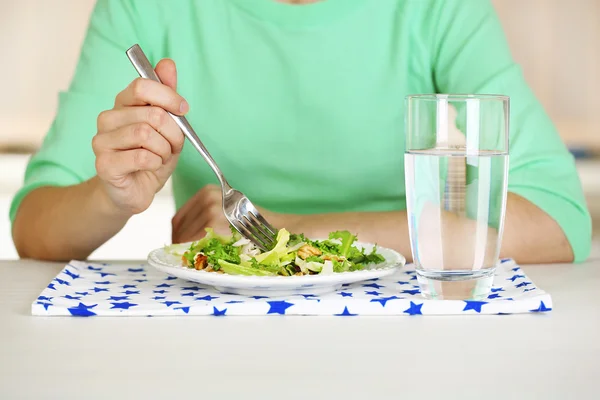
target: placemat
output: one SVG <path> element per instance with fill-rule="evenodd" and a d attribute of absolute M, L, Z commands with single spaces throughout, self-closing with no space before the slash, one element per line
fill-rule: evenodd
<path fill-rule="evenodd" d="M 244 296 L 222 293 L 205 286 L 166 275 L 145 264 L 100 264 L 71 261 L 42 292 L 32 305 L 32 314 L 39 316 L 183 316 L 198 315 L 231 316 L 296 315 L 329 316 L 365 316 L 468 315 L 531 313 L 549 312 L 552 308 L 551 296 L 536 286 L 513 260 L 503 260 L 496 272 L 491 294 L 483 301 L 441 300 L 426 300 L 420 294 L 413 265 L 409 263 L 392 276 L 346 285 L 336 292 L 318 296 L 309 294 L 295 295 L 284 297 Z"/>

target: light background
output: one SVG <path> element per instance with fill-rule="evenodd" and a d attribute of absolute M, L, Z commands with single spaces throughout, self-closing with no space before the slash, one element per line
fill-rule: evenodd
<path fill-rule="evenodd" d="M 0 259 L 17 258 L 10 237 L 8 217 L 8 206 L 14 192 L 19 187 L 28 155 L 37 148 L 53 118 L 57 102 L 57 91 L 67 88 L 73 72 L 94 0 L 0 0 L 0 47 L 2 58 L 0 65 L 1 86 L 3 94 L 0 98 Z M 526 78 L 557 126 L 564 141 L 573 149 L 600 153 L 600 0 L 493 0 L 506 32 L 514 57 L 522 65 Z M 122 232 L 93 254 L 93 258 L 144 258 L 148 250 L 168 242 L 170 238 L 170 220 L 173 209 L 168 186 L 147 212 L 134 218 Z M 600 163 L 592 158 L 578 162 L 580 173 L 593 214 L 600 216 Z"/>

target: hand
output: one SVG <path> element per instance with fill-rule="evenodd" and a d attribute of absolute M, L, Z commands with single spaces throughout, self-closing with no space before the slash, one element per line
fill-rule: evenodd
<path fill-rule="evenodd" d="M 205 229 L 209 227 L 214 229 L 216 233 L 227 235 L 231 234 L 229 221 L 225 218 L 222 208 L 222 198 L 221 187 L 214 185 L 206 185 L 195 194 L 176 214 L 172 220 L 172 243 L 183 243 L 198 240 L 205 236 Z M 258 207 L 260 213 L 277 228 L 283 228 L 286 220 L 285 216 L 281 214 L 275 214 Z"/>
<path fill-rule="evenodd" d="M 92 145 L 96 158 L 96 171 L 110 204 L 120 211 L 130 215 L 142 212 L 148 208 L 157 192 L 162 188 L 174 170 L 184 143 L 184 137 L 180 129 L 165 110 L 183 116 L 190 107 L 183 98 L 176 93 L 177 77 L 176 67 L 173 61 L 166 59 L 160 61 L 156 67 L 156 72 L 163 84 L 147 79 L 137 78 L 117 95 L 113 109 L 100 113 L 97 120 L 97 133 L 93 139 Z"/>

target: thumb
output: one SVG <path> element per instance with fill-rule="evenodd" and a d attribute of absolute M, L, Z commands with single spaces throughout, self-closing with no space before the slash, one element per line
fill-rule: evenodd
<path fill-rule="evenodd" d="M 161 59 L 155 67 L 155 71 L 162 82 L 164 84 L 170 87 L 176 91 L 177 89 L 177 73 L 176 66 L 174 61 L 170 59 Z"/>

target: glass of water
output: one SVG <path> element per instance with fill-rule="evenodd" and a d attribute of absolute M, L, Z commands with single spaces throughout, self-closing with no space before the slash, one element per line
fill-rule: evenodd
<path fill-rule="evenodd" d="M 405 170 L 407 207 L 412 254 L 422 295 L 431 299 L 481 299 L 487 297 L 491 288 L 496 267 L 498 263 L 505 216 L 509 151 L 509 97 L 497 95 L 467 95 L 434 94 L 408 96 L 406 100 L 406 139 Z"/>

